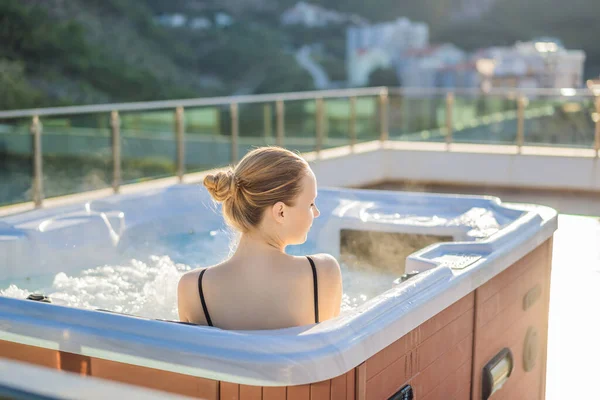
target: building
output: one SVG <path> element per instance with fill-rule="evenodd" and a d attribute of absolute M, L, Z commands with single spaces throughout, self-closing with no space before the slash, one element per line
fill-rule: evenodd
<path fill-rule="evenodd" d="M 166 14 L 158 16 L 154 19 L 157 24 L 171 28 L 188 28 L 194 30 L 202 30 L 209 29 L 212 27 L 226 27 L 232 25 L 235 21 L 228 13 L 218 11 L 211 16 L 210 15 L 204 16 L 199 16 L 192 18 L 188 18 L 188 16 L 179 13 L 173 14 Z"/>
<path fill-rule="evenodd" d="M 557 39 L 541 39 L 537 41 L 525 42 L 517 42 L 513 47 L 493 47 L 479 51 L 473 57 L 474 61 L 481 59 L 488 59 L 492 61 L 494 66 L 490 75 L 491 85 L 495 87 L 542 88 L 580 88 L 584 86 L 583 76 L 585 57 L 585 52 L 578 50 L 566 50 Z"/>
<path fill-rule="evenodd" d="M 408 49 L 422 49 L 427 47 L 429 43 L 429 29 L 426 23 L 414 23 L 405 18 L 400 18 L 395 21 L 370 25 L 348 27 L 346 32 L 347 44 L 347 67 L 349 84 L 353 86 L 362 86 L 367 84 L 369 75 L 378 68 L 388 68 L 397 63 L 402 53 Z"/>
<path fill-rule="evenodd" d="M 403 87 L 420 87 L 424 88 L 441 87 L 445 88 L 452 87 L 467 87 L 472 85 L 474 68 L 467 61 L 466 53 L 451 43 L 450 44 L 434 45 L 419 49 L 409 49 L 401 53 L 396 64 L 396 70 L 400 81 Z"/>
<path fill-rule="evenodd" d="M 311 4 L 301 1 L 291 8 L 282 13 L 280 19 L 281 25 L 302 25 L 309 28 L 322 27 L 332 24 L 352 23 L 357 24 L 367 23 L 367 20 L 357 15 L 344 13 L 326 9 L 320 6 Z"/>
<path fill-rule="evenodd" d="M 155 17 L 155 22 L 161 25 L 173 28 L 176 28 L 185 26 L 187 22 L 187 18 L 184 14 L 174 13 L 176 14 L 162 15 Z"/>

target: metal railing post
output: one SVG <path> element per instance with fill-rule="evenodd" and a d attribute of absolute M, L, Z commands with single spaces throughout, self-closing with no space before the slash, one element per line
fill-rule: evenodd
<path fill-rule="evenodd" d="M 234 164 L 238 161 L 238 150 L 239 128 L 239 124 L 238 103 L 230 103 L 231 125 L 231 163 Z"/>
<path fill-rule="evenodd" d="M 349 97 L 350 115 L 349 125 L 350 143 L 350 147 L 352 152 L 354 152 L 354 148 L 356 144 L 357 140 L 356 123 L 356 102 L 357 100 L 355 96 Z"/>
<path fill-rule="evenodd" d="M 113 176 L 112 182 L 112 186 L 114 193 L 119 193 L 120 186 L 121 182 L 121 150 L 120 127 L 120 119 L 118 111 L 112 111 L 110 117 L 110 121 L 112 142 Z"/>
<path fill-rule="evenodd" d="M 283 147 L 284 143 L 284 139 L 285 131 L 284 129 L 285 113 L 284 103 L 283 100 L 276 100 L 276 130 L 277 128 L 276 137 L 276 145 L 282 147 Z"/>
<path fill-rule="evenodd" d="M 594 145 L 594 149 L 596 153 L 596 157 L 600 157 L 600 96 L 596 96 L 595 101 L 595 107 L 596 111 L 595 120 L 595 128 Z"/>
<path fill-rule="evenodd" d="M 445 126 L 446 130 L 446 141 L 447 149 L 449 149 L 450 145 L 453 141 L 453 121 L 454 99 L 454 93 L 450 92 L 446 94 L 446 122 Z"/>
<path fill-rule="evenodd" d="M 215 128 L 214 134 L 219 135 L 222 133 L 221 130 L 221 111 L 218 105 L 217 107 L 214 107 L 214 116 L 215 124 L 214 128 Z"/>
<path fill-rule="evenodd" d="M 380 141 L 382 142 L 387 141 L 389 137 L 388 114 L 388 105 L 389 101 L 387 88 L 382 90 L 379 96 L 380 108 Z"/>
<path fill-rule="evenodd" d="M 323 98 L 318 98 L 315 100 L 316 108 L 315 114 L 316 122 L 316 140 L 315 151 L 319 154 L 322 149 L 323 144 L 324 126 L 324 102 Z"/>
<path fill-rule="evenodd" d="M 263 105 L 263 126 L 264 130 L 263 133 L 265 144 L 269 144 L 273 132 L 272 125 L 272 105 L 269 103 Z"/>
<path fill-rule="evenodd" d="M 179 182 L 183 182 L 183 177 L 185 173 L 185 132 L 184 111 L 184 107 L 178 106 L 175 111 L 175 122 L 176 144 L 177 170 L 177 175 Z"/>
<path fill-rule="evenodd" d="M 519 95 L 517 102 L 517 130 L 516 141 L 517 149 L 518 153 L 521 153 L 522 147 L 524 143 L 524 114 L 527 100 L 525 96 Z"/>
<path fill-rule="evenodd" d="M 44 197 L 43 184 L 42 146 L 41 137 L 42 129 L 42 125 L 38 116 L 37 115 L 32 118 L 30 130 L 33 136 L 33 179 L 32 186 L 33 201 L 36 208 L 42 207 Z"/>

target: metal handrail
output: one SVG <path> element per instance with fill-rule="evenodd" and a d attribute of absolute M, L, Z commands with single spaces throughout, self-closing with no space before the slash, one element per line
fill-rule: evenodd
<path fill-rule="evenodd" d="M 595 110 L 596 110 L 594 123 L 595 121 L 594 149 L 597 157 L 600 157 L 600 94 L 596 97 L 595 102 Z"/>
<path fill-rule="evenodd" d="M 112 137 L 112 143 L 113 177 L 112 186 L 115 193 L 119 192 L 121 181 L 121 150 L 120 119 L 118 111 L 112 111 L 111 114 L 110 121 Z"/>
<path fill-rule="evenodd" d="M 481 89 L 472 88 L 454 88 L 450 89 L 440 88 L 396 87 L 373 87 L 369 88 L 358 88 L 266 94 L 216 97 L 142 102 L 116 103 L 96 105 L 70 106 L 0 111 L 0 119 L 20 118 L 38 116 L 53 116 L 111 112 L 116 109 L 121 112 L 132 111 L 144 111 L 166 109 L 173 109 L 177 107 L 203 107 L 228 105 L 232 103 L 242 104 L 283 101 L 312 100 L 316 98 L 340 98 L 358 96 L 376 96 L 386 92 L 390 95 L 409 95 L 413 94 L 428 95 L 445 95 L 450 92 L 456 95 L 482 95 Z M 586 89 L 564 88 L 560 89 L 496 88 L 484 93 L 488 95 L 496 95 L 509 96 L 528 95 L 572 97 L 594 97 L 593 91 Z"/>
<path fill-rule="evenodd" d="M 284 103 L 281 99 L 276 101 L 276 124 L 277 128 L 276 139 L 276 145 L 283 147 L 284 145 L 285 125 L 284 127 L 285 112 Z"/>
<path fill-rule="evenodd" d="M 525 119 L 524 118 L 525 109 L 527 105 L 527 98 L 524 96 L 520 96 L 517 100 L 517 129 L 516 142 L 519 153 L 520 153 L 525 141 L 524 124 Z"/>
<path fill-rule="evenodd" d="M 324 103 L 323 98 L 319 97 L 314 101 L 316 102 L 315 107 L 316 108 L 315 113 L 316 140 L 315 145 L 315 151 L 318 156 L 323 148 L 324 132 L 325 126 L 325 114 Z"/>
<path fill-rule="evenodd" d="M 42 151 L 42 142 L 41 138 L 42 128 L 42 124 L 37 116 L 33 118 L 31 126 L 31 132 L 33 136 L 33 176 L 32 189 L 33 201 L 36 207 L 41 207 L 43 202 L 44 193 L 43 188 L 43 174 Z"/>
<path fill-rule="evenodd" d="M 594 97 L 594 93 L 590 89 L 580 88 L 492 88 L 484 92 L 478 88 L 431 88 L 409 87 L 393 87 L 388 89 L 389 93 L 395 95 L 436 95 L 443 96 L 450 92 L 456 95 L 480 95 L 499 96 L 516 97 L 520 95 L 535 96 L 556 96 L 568 98 L 571 97 Z"/>
<path fill-rule="evenodd" d="M 357 142 L 356 121 L 356 102 L 357 98 L 353 95 L 349 100 L 350 114 L 349 123 L 349 127 L 350 145 L 351 151 L 354 151 L 354 148 Z"/>
<path fill-rule="evenodd" d="M 453 122 L 454 100 L 454 93 L 447 93 L 446 98 L 446 142 L 448 150 L 451 143 L 452 143 L 453 127 L 454 126 Z"/>
<path fill-rule="evenodd" d="M 231 128 L 231 153 L 230 157 L 231 164 L 237 163 L 238 159 L 238 149 L 239 127 L 239 109 L 237 103 L 230 103 Z"/>
<path fill-rule="evenodd" d="M 0 119 L 17 118 L 39 116 L 52 116 L 110 112 L 114 110 L 125 111 L 144 111 L 166 109 L 172 109 L 178 107 L 201 107 L 229 105 L 233 103 L 240 104 L 285 101 L 312 100 L 316 98 L 341 98 L 353 96 L 375 96 L 386 90 L 386 87 L 375 87 L 371 88 L 364 88 L 295 92 L 285 93 L 215 97 L 143 102 L 120 103 L 96 105 L 72 106 L 4 111 L 0 111 Z"/>
<path fill-rule="evenodd" d="M 184 108 L 180 106 L 176 108 L 175 113 L 175 124 L 177 156 L 177 165 L 176 169 L 179 182 L 183 182 L 183 177 L 185 173 L 185 123 Z"/>
<path fill-rule="evenodd" d="M 383 142 L 387 141 L 389 137 L 389 127 L 388 108 L 389 102 L 388 91 L 387 89 L 379 94 L 379 101 L 380 111 L 379 115 L 380 119 L 380 141 Z"/>

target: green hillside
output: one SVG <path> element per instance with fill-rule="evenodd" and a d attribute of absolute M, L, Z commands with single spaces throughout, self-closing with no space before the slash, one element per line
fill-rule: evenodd
<path fill-rule="evenodd" d="M 293 50 L 304 44 L 322 43 L 324 51 L 318 59 L 333 80 L 345 80 L 345 26 L 316 29 L 279 26 L 279 14 L 295 4 L 297 0 L 223 0 L 219 2 L 200 0 L 1 0 L 0 7 L 0 109 L 196 97 L 229 94 L 280 92 L 313 89 L 311 77 L 295 62 Z M 487 14 L 476 20 L 453 22 L 448 16 L 460 0 L 423 0 L 419 2 L 408 0 L 316 0 L 311 2 L 331 9 L 359 14 L 374 22 L 391 20 L 403 16 L 430 24 L 432 42 L 451 42 L 466 50 L 493 45 L 506 45 L 540 36 L 556 36 L 568 47 L 582 49 L 587 52 L 586 77 L 600 75 L 600 47 L 594 45 L 600 34 L 600 24 L 594 23 L 600 12 L 600 3 L 596 0 L 572 0 L 567 8 L 558 0 L 498 0 Z M 213 19 L 218 12 L 226 12 L 236 21 L 230 26 L 199 30 L 163 27 L 153 21 L 158 14 L 176 12 Z"/>

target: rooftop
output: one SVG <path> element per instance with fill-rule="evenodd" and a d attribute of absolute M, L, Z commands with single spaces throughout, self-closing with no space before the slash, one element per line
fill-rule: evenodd
<path fill-rule="evenodd" d="M 431 142 L 413 141 L 423 137 L 425 131 L 396 134 L 386 131 L 387 125 L 381 124 L 381 140 L 364 141 L 353 146 L 341 145 L 347 140 L 338 138 L 331 142 L 323 141 L 323 125 L 315 125 L 320 142 L 314 141 L 319 151 L 305 153 L 305 157 L 311 162 L 322 186 L 367 186 L 381 189 L 493 195 L 505 202 L 518 202 L 548 205 L 560 211 L 559 230 L 555 232 L 550 307 L 550 322 L 547 376 L 547 399 L 572 398 L 588 398 L 595 389 L 594 373 L 596 356 L 600 356 L 600 323 L 596 317 L 600 296 L 600 186 L 600 167 L 597 149 L 600 145 L 600 118 L 596 126 L 596 134 L 587 131 L 590 140 L 583 146 L 564 143 L 562 147 L 526 142 L 525 129 L 532 129 L 527 123 L 547 116 L 530 106 L 531 116 L 526 111 L 484 116 L 468 131 L 461 132 L 455 123 L 448 136 L 443 127 L 427 130 Z M 47 110 L 23 110 L 3 113 L 2 118 L 45 117 L 44 115 L 94 112 L 107 113 L 113 110 L 141 110 L 209 106 L 238 103 L 282 102 L 304 101 L 320 97 L 320 103 L 315 103 L 317 117 L 322 114 L 323 99 L 328 97 L 367 96 L 380 96 L 379 101 L 387 101 L 388 96 L 411 93 L 378 88 L 373 90 L 286 94 L 285 98 L 278 95 L 249 96 L 230 99 L 177 101 L 81 107 Z M 44 200 L 45 207 L 106 196 L 113 193 L 112 187 L 94 191 Z M 119 186 L 120 193 L 129 193 L 154 187 L 164 187 L 178 182 L 177 176 Z M 486 142 L 493 128 L 498 126 L 510 133 L 510 142 L 477 144 L 472 141 Z M 34 207 L 33 201 L 0 208 L 0 216 L 29 210 Z M 182 175 L 183 182 L 200 182 L 208 171 Z M 284 137 L 282 129 L 280 140 L 293 145 L 298 138 Z M 503 93 L 508 101 L 514 101 L 519 93 Z M 495 121 L 495 117 L 505 118 L 504 126 Z M 545 96 L 558 96 L 560 92 L 548 91 Z M 451 106 L 453 102 L 443 103 L 439 107 Z M 279 113 L 282 127 L 284 113 Z"/>

